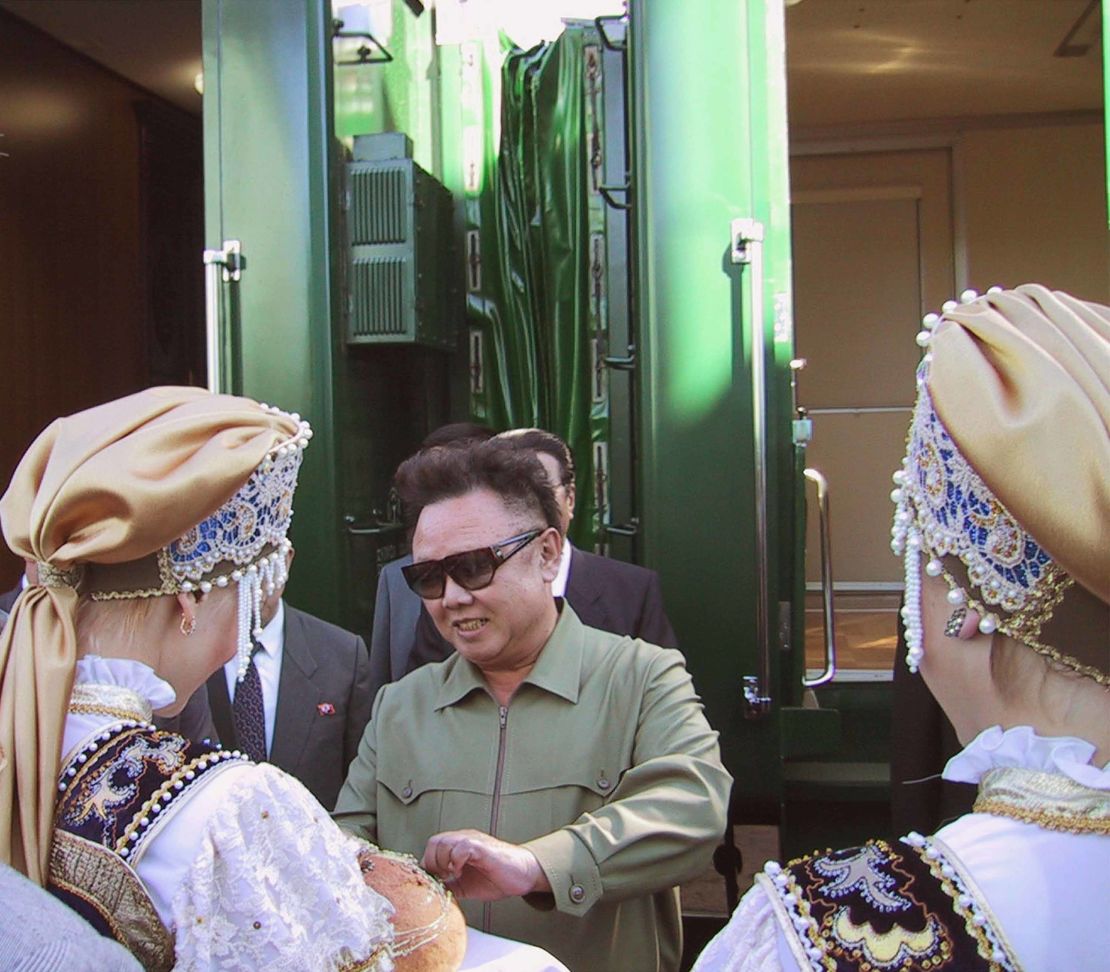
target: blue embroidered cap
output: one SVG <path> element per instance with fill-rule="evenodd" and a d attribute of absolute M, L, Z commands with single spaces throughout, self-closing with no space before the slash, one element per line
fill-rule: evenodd
<path fill-rule="evenodd" d="M 984 297 L 966 291 L 960 304 L 948 302 L 943 316 L 927 315 L 917 343 L 928 349 L 918 369 L 916 402 L 903 465 L 894 475 L 892 549 L 904 559 L 907 666 L 916 672 L 924 653 L 921 613 L 921 570 L 948 583 L 948 603 L 977 612 L 981 633 L 999 631 L 1050 659 L 1104 684 L 1110 684 L 1110 539 L 1107 535 L 1110 500 L 1110 309 L 1028 284 L 1012 292 L 993 287 Z"/>

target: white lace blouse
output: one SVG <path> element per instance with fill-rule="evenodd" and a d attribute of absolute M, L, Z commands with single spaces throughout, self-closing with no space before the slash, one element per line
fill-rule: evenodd
<path fill-rule="evenodd" d="M 369 957 L 391 940 L 391 904 L 364 884 L 357 860 L 360 842 L 341 831 L 299 781 L 268 764 L 228 763 L 189 791 L 172 817 L 152 836 L 135 868 L 164 922 L 176 936 L 176 970 L 236 969 L 275 972 L 326 971 Z M 131 660 L 86 657 L 77 662 L 75 686 L 110 686 L 131 689 L 156 709 L 172 703 L 174 690 L 145 665 Z M 115 721 L 111 715 L 69 713 L 62 747 L 67 754 Z M 392 963 L 384 954 L 379 968 L 388 969 Z"/>
<path fill-rule="evenodd" d="M 1007 816 L 975 812 L 962 817 L 938 831 L 937 836 L 975 882 L 984 904 L 1004 933 L 1024 972 L 1066 972 L 1102 968 L 1110 951 L 1110 923 L 1105 916 L 1110 895 L 1110 836 L 1050 829 Z M 1055 780 L 1065 779 L 1086 788 L 1085 801 L 1110 818 L 1110 765 L 1100 769 L 1090 763 L 1095 748 L 1079 738 L 1040 738 L 1028 725 L 1004 730 L 997 726 L 985 730 L 946 766 L 944 777 L 953 781 L 979 783 L 989 771 L 1004 769 L 1030 770 L 1043 775 L 1035 780 L 1051 789 Z M 694 972 L 791 972 L 803 968 L 790 949 L 769 896 L 759 884 L 746 893 L 726 927 L 711 941 L 694 966 Z M 1028 795 L 1031 807 L 1039 797 L 1033 790 Z"/>

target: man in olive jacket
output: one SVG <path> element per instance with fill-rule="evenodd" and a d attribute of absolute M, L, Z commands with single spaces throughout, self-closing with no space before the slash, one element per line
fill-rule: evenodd
<path fill-rule="evenodd" d="M 470 925 L 543 947 L 575 970 L 677 971 L 682 949 L 677 884 L 705 869 L 725 827 L 730 778 L 721 765 L 716 734 L 706 722 L 680 653 L 584 626 L 565 602 L 550 596 L 562 549 L 558 507 L 543 468 L 532 453 L 495 440 L 464 450 L 435 450 L 412 457 L 398 471 L 397 483 L 409 522 L 414 522 L 413 559 L 406 578 L 455 652 L 448 660 L 425 666 L 382 690 L 334 812 L 341 825 L 390 849 L 413 853 L 458 896 Z"/>

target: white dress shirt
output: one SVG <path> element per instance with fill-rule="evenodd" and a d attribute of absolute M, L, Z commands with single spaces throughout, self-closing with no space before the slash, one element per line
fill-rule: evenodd
<path fill-rule="evenodd" d="M 552 583 L 552 597 L 564 597 L 569 577 L 572 552 L 572 546 L 568 539 L 564 536 L 562 545 L 559 569 L 556 577 Z"/>
<path fill-rule="evenodd" d="M 265 727 L 264 737 L 267 755 L 272 752 L 272 746 L 282 661 L 284 633 L 284 601 L 279 599 L 277 610 L 258 639 L 262 649 L 254 654 L 254 662 L 259 674 L 262 692 Z M 233 701 L 237 683 L 238 657 L 233 657 L 224 667 L 229 699 Z"/>

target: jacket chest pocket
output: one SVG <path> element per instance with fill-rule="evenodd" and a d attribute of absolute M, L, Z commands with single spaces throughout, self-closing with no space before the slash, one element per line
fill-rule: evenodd
<path fill-rule="evenodd" d="M 486 774 L 473 768 L 470 773 L 463 772 L 460 766 L 442 767 L 432 770 L 423 767 L 378 767 L 378 838 L 383 846 L 421 856 L 428 838 L 443 831 L 470 828 L 488 831 L 490 823 L 491 792 L 483 786 Z"/>

